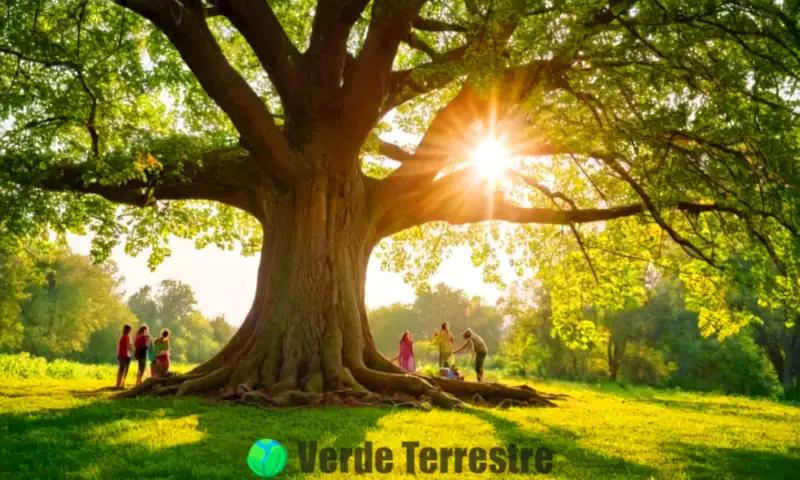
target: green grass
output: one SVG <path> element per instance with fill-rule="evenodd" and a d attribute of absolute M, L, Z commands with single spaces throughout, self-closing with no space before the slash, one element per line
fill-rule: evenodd
<path fill-rule="evenodd" d="M 434 447 L 482 446 L 488 448 L 512 443 L 530 447 L 546 446 L 555 452 L 554 468 L 549 477 L 569 479 L 632 478 L 678 479 L 683 478 L 746 478 L 765 479 L 800 478 L 800 407 L 751 399 L 606 386 L 591 387 L 561 382 L 531 385 L 538 389 L 570 395 L 557 408 L 496 410 L 470 409 L 461 412 L 396 410 L 364 408 L 269 411 L 253 407 L 206 404 L 199 398 L 174 399 L 146 398 L 116 401 L 89 392 L 108 385 L 109 381 L 86 378 L 72 381 L 49 379 L 4 379 L 0 385 L 0 479 L 105 479 L 128 478 L 173 479 L 255 478 L 244 461 L 250 445 L 259 438 L 274 438 L 288 447 L 290 460 L 285 471 L 276 478 L 343 478 L 388 479 L 417 477 L 404 474 L 405 456 L 400 442 L 407 440 Z M 396 469 L 390 474 L 300 474 L 296 443 L 313 440 L 339 447 L 357 447 L 367 441 L 393 449 Z M 435 479 L 460 478 L 496 478 L 491 474 L 440 474 L 416 476 Z"/>

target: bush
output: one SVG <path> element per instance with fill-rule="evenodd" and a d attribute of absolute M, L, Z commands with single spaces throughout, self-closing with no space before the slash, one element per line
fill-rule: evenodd
<path fill-rule="evenodd" d="M 663 386 L 668 380 L 670 375 L 676 368 L 673 364 L 666 361 L 660 351 L 654 349 L 646 346 L 633 346 L 629 346 L 620 368 L 621 375 L 625 380 L 635 384 L 644 384 L 652 386 Z"/>
<path fill-rule="evenodd" d="M 511 360 L 507 362 L 502 370 L 505 376 L 514 377 L 525 377 L 530 373 L 530 369 L 526 368 L 522 362 L 515 360 Z"/>
<path fill-rule="evenodd" d="M 608 378 L 609 370 L 607 352 L 606 354 L 605 348 L 593 348 L 586 352 L 585 351 L 586 361 L 586 373 L 576 372 L 582 380 L 586 381 L 593 382 Z"/>
<path fill-rule="evenodd" d="M 78 368 L 78 364 L 60 359 L 57 359 L 47 364 L 45 371 L 45 376 L 49 378 L 58 379 L 76 379 L 79 375 Z"/>
<path fill-rule="evenodd" d="M 26 352 L 15 354 L 0 354 L 0 378 L 19 379 L 51 379 L 62 380 L 85 379 L 112 380 L 116 378 L 117 366 L 113 364 L 85 364 L 59 359 L 48 362 L 45 358 L 33 356 Z M 182 372 L 191 369 L 193 365 L 176 363 L 171 365 L 171 371 Z M 129 370 L 129 378 L 135 371 L 135 361 Z"/>
<path fill-rule="evenodd" d="M 9 378 L 34 379 L 46 377 L 47 362 L 44 358 L 32 356 L 26 352 L 13 355 L 0 355 L 0 377 Z"/>
<path fill-rule="evenodd" d="M 533 377 L 540 378 L 544 376 L 547 362 L 550 359 L 546 347 L 538 343 L 536 339 L 523 331 L 517 331 L 502 345 L 501 355 L 496 355 L 495 368 L 503 371 L 507 376 L 528 377 Z"/>
<path fill-rule="evenodd" d="M 727 338 L 721 342 L 715 339 L 708 339 L 701 342 L 686 342 L 681 344 L 676 352 L 679 367 L 672 377 L 671 384 L 687 390 L 718 391 L 728 394 L 735 394 L 775 398 L 780 395 L 781 387 L 760 349 L 748 335 L 740 334 Z"/>
<path fill-rule="evenodd" d="M 423 375 L 434 376 L 439 376 L 439 369 L 438 365 L 431 364 L 427 364 L 421 367 L 418 367 L 417 372 Z"/>

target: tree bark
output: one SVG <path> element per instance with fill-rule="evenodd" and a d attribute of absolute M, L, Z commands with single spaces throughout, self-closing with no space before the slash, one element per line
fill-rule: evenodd
<path fill-rule="evenodd" d="M 783 368 L 780 375 L 785 397 L 788 398 L 791 396 L 794 385 L 794 355 L 797 343 L 797 335 L 792 333 L 787 336 L 786 342 Z"/>
<path fill-rule="evenodd" d="M 188 374 L 169 378 L 154 378 L 120 395 L 126 397 L 149 393 L 183 395 L 204 394 L 273 406 L 338 403 L 345 401 L 358 404 L 432 404 L 449 408 L 471 401 L 497 405 L 552 405 L 548 397 L 530 389 L 466 382 L 450 383 L 405 372 L 389 362 L 376 348 L 370 331 L 364 298 L 367 266 L 372 249 L 379 239 L 375 236 L 366 182 L 358 175 L 348 178 L 332 178 L 324 171 L 306 185 L 278 194 L 263 194 L 264 235 L 254 302 L 240 329 L 220 353 Z"/>
<path fill-rule="evenodd" d="M 626 342 L 619 342 L 609 338 L 609 342 L 607 350 L 607 354 L 609 369 L 609 376 L 611 381 L 617 381 L 619 369 L 625 352 L 626 346 Z"/>

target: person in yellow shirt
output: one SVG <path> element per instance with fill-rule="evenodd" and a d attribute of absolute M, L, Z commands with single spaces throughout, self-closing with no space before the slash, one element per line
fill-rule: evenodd
<path fill-rule="evenodd" d="M 454 336 L 450 333 L 448 322 L 443 322 L 440 330 L 434 333 L 434 344 L 438 345 L 439 355 L 439 367 L 443 368 L 446 367 L 450 367 L 453 350 Z"/>
<path fill-rule="evenodd" d="M 475 368 L 478 382 L 483 382 L 483 365 L 488 352 L 485 341 L 478 335 L 474 333 L 471 329 L 467 329 L 463 334 L 463 338 L 467 340 L 464 345 L 453 353 L 457 354 L 467 349 L 471 345 L 475 355 Z"/>

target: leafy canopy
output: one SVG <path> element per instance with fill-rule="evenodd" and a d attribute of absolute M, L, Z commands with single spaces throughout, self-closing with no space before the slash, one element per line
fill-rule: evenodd
<path fill-rule="evenodd" d="M 590 264 L 616 262 L 586 248 L 584 237 L 612 243 L 616 249 L 659 257 L 647 243 L 657 233 L 718 272 L 733 276 L 734 256 L 781 273 L 773 284 L 787 299 L 797 286 L 794 265 L 798 213 L 797 128 L 800 36 L 797 1 L 737 0 L 690 2 L 661 0 L 557 1 L 524 0 L 287 2 L 172 1 L 18 0 L 0 5 L 0 136 L 0 220 L 4 235 L 39 234 L 48 229 L 94 233 L 94 256 L 103 257 L 124 238 L 129 254 L 151 249 L 151 267 L 167 256 L 169 235 L 198 239 L 198 245 L 245 246 L 245 253 L 257 251 L 261 232 L 257 221 L 230 191 L 252 176 L 252 156 L 264 156 L 257 146 L 269 147 L 275 176 L 295 150 L 302 153 L 322 114 L 340 104 L 348 127 L 341 142 L 356 142 L 363 173 L 375 178 L 386 221 L 383 266 L 407 272 L 407 280 L 422 286 L 455 246 L 467 243 L 490 281 L 500 282 L 500 251 L 508 255 L 519 273 L 538 268 L 560 249 Z M 488 136 L 496 136 L 512 153 L 510 168 L 494 187 L 469 179 L 469 150 Z M 643 224 L 640 237 L 581 223 L 633 215 Z M 539 228 L 477 223 L 488 219 L 559 225 Z M 237 104 L 254 97 L 263 106 Z"/>

